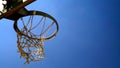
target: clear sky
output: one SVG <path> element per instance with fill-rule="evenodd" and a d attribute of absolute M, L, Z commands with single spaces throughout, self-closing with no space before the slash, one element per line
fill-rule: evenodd
<path fill-rule="evenodd" d="M 0 22 L 0 68 L 120 68 L 120 1 L 118 0 L 37 0 L 37 1 L 33 3 L 26 7 L 30 10 L 36 10 L 43 11 L 51 15 L 56 18 L 59 24 L 59 31 L 56 37 L 53 39 L 45 42 L 44 49 L 46 54 L 45 59 L 40 62 L 38 62 L 32 63 L 28 65 L 24 65 L 24 60 L 19 58 L 19 53 L 17 53 L 16 33 L 13 28 L 13 21 L 12 21 L 5 19 L 1 19 Z"/>

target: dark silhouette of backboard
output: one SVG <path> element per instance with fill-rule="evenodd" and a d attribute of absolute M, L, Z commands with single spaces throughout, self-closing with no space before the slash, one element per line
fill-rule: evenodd
<path fill-rule="evenodd" d="M 21 11 L 24 12 L 26 11 L 24 7 L 29 4 L 37 0 L 27 0 L 26 2 L 22 3 L 21 4 L 17 5 L 14 8 L 11 8 L 11 10 L 8 11 L 8 12 L 2 14 L 2 15 L 0 15 L 0 19 L 2 19 L 2 18 L 7 18 L 8 19 L 14 20 L 14 18 L 11 19 L 11 17 L 15 17 L 16 18 L 17 16 L 16 16 L 18 14 L 17 12 L 21 9 L 24 9 L 24 10 Z M 22 13 L 19 13 L 21 15 Z M 16 13 L 16 14 L 15 14 Z M 19 16 L 19 15 L 18 15 Z M 18 18 L 19 18 L 19 17 Z"/>

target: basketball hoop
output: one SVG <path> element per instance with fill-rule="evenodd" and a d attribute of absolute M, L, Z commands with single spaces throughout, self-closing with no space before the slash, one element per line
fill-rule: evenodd
<path fill-rule="evenodd" d="M 0 19 L 4 18 L 15 21 L 13 26 L 15 31 L 16 31 L 17 35 L 17 42 L 18 50 L 20 54 L 20 57 L 24 59 L 25 59 L 25 64 L 29 64 L 31 62 L 41 61 L 45 56 L 44 51 L 44 47 L 43 49 L 44 43 L 44 41 L 48 40 L 54 37 L 55 37 L 58 32 L 58 27 L 59 29 L 57 21 L 56 22 L 55 18 L 48 14 L 40 11 L 29 11 L 25 8 L 24 7 L 29 4 L 35 1 L 36 0 L 19 0 L 21 2 L 18 2 L 18 0 L 15 0 L 10 1 L 8 0 L 9 2 L 9 4 L 7 4 L 7 9 L 8 11 L 4 13 L 3 14 L 3 9 L 0 10 L 1 12 L 2 10 L 2 14 L 0 15 Z M 5 7 L 2 5 L 2 9 L 3 8 Z M 3 3 L 1 1 L 1 4 L 3 4 Z M 14 6 L 13 4 L 14 2 Z M 9 6 L 10 5 L 12 6 Z"/>
<path fill-rule="evenodd" d="M 44 58 L 44 52 L 43 45 L 45 44 L 43 44 L 45 40 L 48 40 L 54 37 L 54 35 L 55 37 L 58 31 L 58 25 L 56 20 L 51 16 L 46 13 L 39 11 L 30 11 L 29 10 L 28 15 L 22 17 L 15 21 L 14 26 L 14 28 L 17 33 L 17 41 L 18 47 L 21 57 L 22 57 L 27 60 L 26 61 L 25 63 L 30 63 L 32 61 L 39 61 Z"/>

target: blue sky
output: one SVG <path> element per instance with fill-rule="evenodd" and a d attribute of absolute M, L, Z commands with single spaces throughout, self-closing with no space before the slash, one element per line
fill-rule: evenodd
<path fill-rule="evenodd" d="M 28 65 L 24 65 L 24 60 L 19 58 L 19 53 L 17 53 L 16 33 L 15 32 L 13 28 L 13 21 L 2 19 L 0 21 L 0 34 L 1 32 L 0 39 L 1 37 L 0 46 L 0 68 L 120 68 L 120 12 L 120 1 L 118 0 L 60 0 L 62 1 L 56 0 L 37 0 L 37 1 L 26 7 L 30 10 L 36 10 L 43 11 L 49 14 L 50 14 L 56 18 L 59 24 L 60 29 L 56 37 L 53 39 L 45 42 L 44 49 L 46 54 L 45 59 L 40 62 L 38 62 L 32 63 Z"/>

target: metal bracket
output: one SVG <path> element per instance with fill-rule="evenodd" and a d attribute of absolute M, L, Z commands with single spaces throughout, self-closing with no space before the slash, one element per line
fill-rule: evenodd
<path fill-rule="evenodd" d="M 13 8 L 7 12 L 2 14 L 1 16 L 0 14 L 0 19 L 5 18 L 6 18 L 17 12 L 21 9 L 25 7 L 27 5 L 37 0 L 29 0 L 19 5 L 14 8 Z"/>

